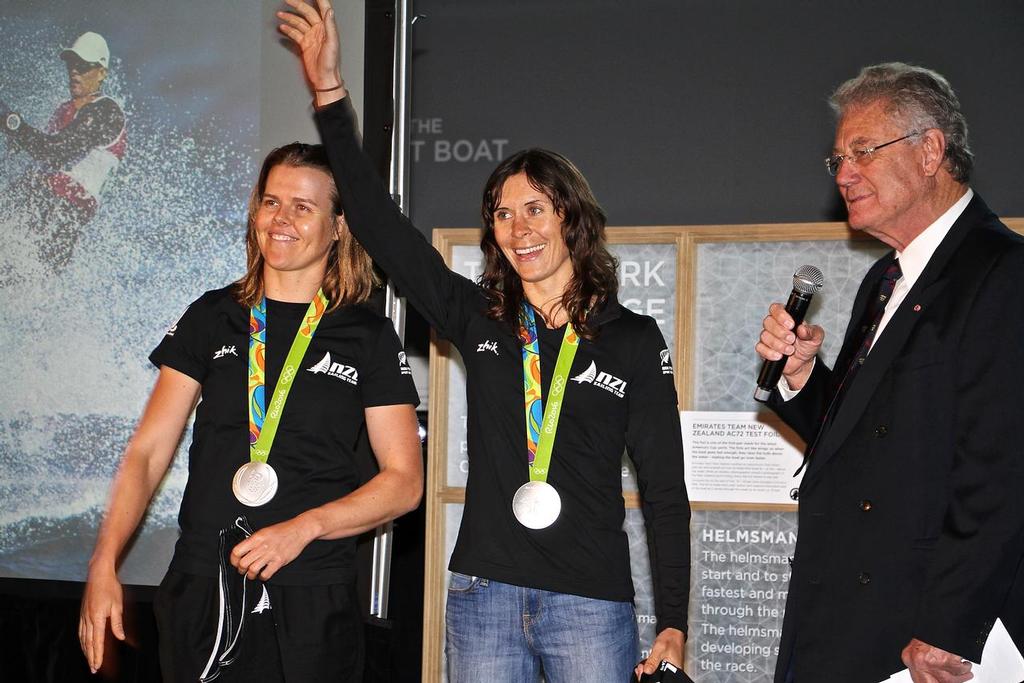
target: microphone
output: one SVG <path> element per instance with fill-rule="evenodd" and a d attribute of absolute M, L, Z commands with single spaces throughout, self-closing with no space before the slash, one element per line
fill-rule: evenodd
<path fill-rule="evenodd" d="M 794 319 L 794 329 L 802 323 L 813 295 L 821 289 L 824 283 L 823 273 L 815 266 L 805 265 L 797 269 L 793 277 L 793 288 L 784 310 Z M 757 381 L 757 387 L 754 393 L 755 400 L 762 402 L 767 401 L 773 388 L 778 384 L 788 357 L 784 357 L 774 361 L 764 360 Z"/>

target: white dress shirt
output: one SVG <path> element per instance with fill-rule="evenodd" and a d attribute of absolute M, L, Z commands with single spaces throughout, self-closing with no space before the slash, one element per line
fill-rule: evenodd
<path fill-rule="evenodd" d="M 883 315 L 872 343 L 872 348 L 924 270 L 934 253 L 953 225 L 963 212 L 974 195 L 973 190 L 969 188 L 965 194 L 927 228 L 909 243 L 902 252 L 896 252 L 900 265 L 902 276 L 896 283 L 892 294 L 886 304 Z M 779 380 L 778 388 L 783 400 L 788 401 L 800 392 L 790 388 L 784 377 Z"/>

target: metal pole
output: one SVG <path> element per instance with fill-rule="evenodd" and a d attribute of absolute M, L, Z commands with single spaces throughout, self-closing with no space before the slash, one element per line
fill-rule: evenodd
<path fill-rule="evenodd" d="M 389 175 L 389 190 L 403 212 L 409 214 L 408 190 L 409 175 L 406 163 L 409 146 L 408 122 L 409 114 L 409 79 L 410 57 L 409 32 L 412 0 L 396 0 L 394 8 L 393 99 L 394 104 Z M 387 619 L 393 535 L 393 522 L 388 522 L 376 530 L 373 548 L 372 574 L 370 592 L 370 614 L 381 619 Z M 396 293 L 393 283 L 389 281 L 387 285 L 385 306 L 387 314 L 391 319 L 400 338 L 404 341 L 405 323 L 405 300 Z"/>

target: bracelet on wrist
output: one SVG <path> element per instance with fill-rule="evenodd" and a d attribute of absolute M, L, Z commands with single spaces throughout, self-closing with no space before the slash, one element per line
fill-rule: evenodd
<path fill-rule="evenodd" d="M 314 92 L 320 93 L 329 92 L 335 91 L 343 88 L 345 86 L 342 84 L 338 84 L 340 85 L 329 88 L 313 88 Z"/>

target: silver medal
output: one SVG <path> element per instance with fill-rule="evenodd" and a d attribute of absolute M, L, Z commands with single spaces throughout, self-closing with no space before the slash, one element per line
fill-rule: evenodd
<path fill-rule="evenodd" d="M 513 512 L 517 520 L 524 526 L 531 529 L 543 529 L 555 522 L 560 513 L 561 505 L 560 496 L 553 486 L 544 481 L 531 481 L 522 485 L 515 494 L 512 503 Z"/>
<path fill-rule="evenodd" d="M 258 507 L 270 501 L 276 493 L 278 486 L 278 479 L 275 471 L 270 465 L 264 462 L 252 461 L 241 466 L 236 472 L 232 481 L 232 490 L 237 500 L 243 504 L 252 507 Z"/>

